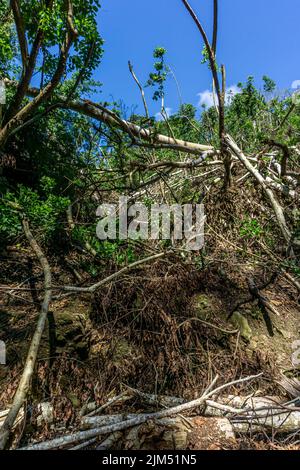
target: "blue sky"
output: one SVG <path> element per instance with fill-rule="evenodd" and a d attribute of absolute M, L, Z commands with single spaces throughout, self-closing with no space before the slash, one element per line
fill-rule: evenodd
<path fill-rule="evenodd" d="M 140 96 L 128 70 L 127 63 L 130 59 L 142 83 L 146 82 L 153 63 L 152 52 L 157 45 L 167 48 L 167 62 L 174 72 L 180 87 L 183 102 L 188 102 L 197 106 L 199 99 L 198 94 L 210 89 L 211 85 L 210 73 L 206 65 L 201 64 L 201 52 L 203 44 L 198 32 L 180 0 L 102 0 L 102 7 L 99 17 L 99 29 L 105 41 L 105 55 L 95 77 L 103 83 L 101 99 L 114 100 L 122 99 L 129 109 L 137 105 L 137 112 L 142 112 Z M 293 81 L 300 80 L 299 54 L 300 42 L 300 0 L 220 0 L 220 19 L 218 61 L 225 64 L 227 72 L 227 85 L 232 87 L 252 74 L 255 78 L 257 85 L 261 87 L 261 77 L 266 74 L 275 80 L 280 90 L 290 88 Z M 208 34 L 211 35 L 212 12 L 213 0 L 191 0 L 192 5 L 207 28 Z M 180 103 L 175 81 L 170 76 L 167 86 L 166 106 L 176 111 Z M 154 114 L 159 111 L 159 104 L 151 102 L 151 90 L 147 90 L 150 111 Z"/>

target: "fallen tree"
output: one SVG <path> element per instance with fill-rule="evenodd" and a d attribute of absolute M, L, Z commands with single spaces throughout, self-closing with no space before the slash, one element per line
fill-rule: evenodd
<path fill-rule="evenodd" d="M 205 412 L 205 416 L 226 416 L 230 421 L 235 432 L 245 434 L 251 434 L 255 432 L 274 432 L 279 435 L 289 434 L 298 431 L 300 427 L 300 408 L 292 404 L 289 405 L 284 403 L 277 397 L 256 397 L 231 396 L 219 399 L 218 403 L 208 400 L 206 403 L 207 406 Z"/>
<path fill-rule="evenodd" d="M 31 232 L 27 220 L 23 219 L 22 222 L 24 233 L 43 270 L 44 276 L 44 296 L 37 325 L 29 349 L 22 375 L 10 409 L 0 430 L 0 449 L 4 449 L 9 441 L 10 434 L 20 410 L 24 403 L 27 395 L 29 391 L 37 357 L 39 347 L 44 329 L 51 300 L 52 293 L 51 289 L 52 283 L 51 270 L 47 259 Z"/>
<path fill-rule="evenodd" d="M 156 420 L 172 416 L 178 415 L 186 411 L 190 411 L 206 403 L 206 400 L 215 395 L 220 393 L 225 389 L 229 387 L 259 378 L 263 374 L 258 374 L 233 381 L 215 388 L 214 387 L 218 377 L 217 375 L 211 384 L 201 397 L 195 400 L 153 413 L 138 415 L 137 417 L 109 425 L 85 431 L 79 431 L 75 433 L 57 438 L 46 442 L 34 444 L 21 449 L 22 450 L 48 450 L 63 447 L 82 441 L 89 440 L 95 437 L 110 434 L 140 425 L 150 420 Z"/>
<path fill-rule="evenodd" d="M 234 446 L 238 435 L 251 435 L 255 433 L 263 433 L 282 436 L 298 432 L 300 425 L 300 409 L 295 401 L 284 403 L 280 397 L 239 396 L 231 395 L 219 397 L 219 393 L 230 385 L 241 383 L 259 376 L 253 376 L 226 384 L 212 390 L 208 388 L 199 399 L 189 402 L 181 403 L 182 399 L 174 397 L 162 397 L 145 394 L 136 390 L 131 390 L 132 394 L 153 404 L 153 398 L 157 402 L 172 402 L 181 404 L 153 413 L 129 413 L 93 416 L 89 415 L 81 417 L 81 430 L 49 441 L 28 445 L 20 450 L 45 450 L 68 447 L 73 444 L 70 450 L 75 450 L 96 444 L 101 436 L 106 436 L 97 449 L 101 450 L 118 448 L 127 449 L 185 449 L 191 446 L 195 449 L 209 448 L 209 445 Z M 120 394 L 99 409 L 103 410 L 122 398 Z M 193 415 L 183 416 L 183 411 L 190 411 Z"/>
<path fill-rule="evenodd" d="M 275 216 L 283 236 L 289 246 L 292 244 L 299 245 L 300 243 L 292 239 L 291 233 L 288 227 L 286 222 L 284 213 L 282 208 L 276 199 L 273 192 L 263 177 L 255 167 L 251 163 L 243 153 L 237 145 L 235 141 L 228 135 L 226 135 L 225 140 L 227 144 L 230 149 L 238 158 L 245 167 L 255 178 L 258 181 L 269 200 L 274 211 Z"/>
<path fill-rule="evenodd" d="M 73 100 L 69 101 L 64 97 L 57 97 L 56 102 L 55 109 L 59 108 L 68 109 L 94 119 L 109 126 L 116 127 L 121 129 L 135 139 L 152 143 L 154 147 L 159 145 L 159 148 L 167 148 L 186 153 L 198 155 L 204 153 L 208 156 L 217 154 L 217 151 L 212 146 L 186 141 L 157 133 L 154 129 L 147 129 L 120 118 L 114 113 L 108 109 L 98 104 L 88 100 Z M 39 97 L 40 91 L 38 88 L 28 87 L 26 95 L 33 98 Z M 3 82 L 10 87 L 16 86 L 16 82 L 6 79 Z"/>

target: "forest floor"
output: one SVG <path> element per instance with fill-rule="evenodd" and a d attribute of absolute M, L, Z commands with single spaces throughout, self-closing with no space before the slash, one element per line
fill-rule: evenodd
<path fill-rule="evenodd" d="M 223 383 L 254 373 L 263 372 L 263 378 L 248 385 L 233 387 L 228 392 L 247 394 L 260 391 L 262 395 L 287 396 L 277 382 L 281 375 L 295 369 L 292 363 L 293 342 L 299 339 L 300 327 L 299 304 L 295 289 L 281 276 L 263 292 L 276 308 L 278 315 L 272 314 L 274 336 L 270 335 L 255 301 L 244 304 L 228 319 L 228 306 L 235 300 L 242 300 L 245 293 L 244 278 L 252 268 L 245 265 L 243 269 L 232 269 L 229 281 L 227 273 L 212 269 L 202 272 L 173 258 L 137 270 L 134 274 L 103 288 L 94 297 L 73 295 L 53 300 L 39 353 L 37 371 L 27 405 L 28 414 L 21 442 L 45 439 L 55 436 L 57 429 L 74 429 L 84 407 L 93 402 L 100 405 L 129 387 L 148 393 L 193 399 L 199 397 L 217 373 Z M 0 313 L 1 339 L 7 344 L 7 365 L 0 368 L 0 410 L 8 409 L 17 386 L 39 311 L 39 289 L 43 287 L 39 267 L 29 250 L 18 247 L 1 255 L 1 284 L 16 286 L 28 279 L 25 284 L 29 291 L 1 293 Z M 275 437 L 258 436 L 257 439 L 240 439 L 234 448 L 277 448 L 286 447 Z M 72 274 L 61 267 L 59 258 L 52 258 L 54 285 L 75 283 Z M 54 418 L 51 424 L 38 425 L 38 404 L 45 402 L 53 404 Z M 122 406 L 122 412 L 131 412 L 142 407 L 134 400 Z M 111 408 L 120 411 L 120 405 Z"/>

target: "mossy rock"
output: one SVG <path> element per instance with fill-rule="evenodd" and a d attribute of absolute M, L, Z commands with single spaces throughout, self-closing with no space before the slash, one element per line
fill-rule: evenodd
<path fill-rule="evenodd" d="M 78 396 L 72 393 L 69 393 L 67 396 L 67 397 L 71 402 L 74 408 L 79 408 L 81 407 L 81 403 L 78 397 L 76 397 Z"/>
<path fill-rule="evenodd" d="M 114 364 L 118 364 L 130 356 L 131 356 L 132 352 L 132 348 L 130 344 L 123 338 L 122 338 L 115 343 L 113 347 L 112 357 Z"/>
<path fill-rule="evenodd" d="M 88 342 L 83 339 L 83 340 L 75 344 L 75 350 L 79 357 L 83 360 L 88 358 L 89 354 L 89 347 Z"/>
<path fill-rule="evenodd" d="M 195 315 L 201 319 L 208 320 L 211 315 L 214 311 L 214 308 L 212 299 L 208 296 L 204 294 L 200 294 L 195 297 Z"/>
<path fill-rule="evenodd" d="M 57 323 L 61 324 L 62 325 L 67 325 L 72 324 L 76 316 L 77 315 L 73 313 L 75 312 L 65 311 L 61 311 L 63 312 L 56 313 L 55 318 Z"/>
<path fill-rule="evenodd" d="M 252 336 L 252 331 L 251 327 L 250 327 L 247 319 L 244 315 L 239 312 L 235 312 L 232 317 L 232 321 L 236 327 L 240 330 L 241 335 L 246 341 L 250 341 Z"/>
<path fill-rule="evenodd" d="M 106 343 L 102 343 L 102 341 L 91 344 L 91 345 L 89 349 L 89 358 L 91 359 L 98 358 L 102 353 L 103 355 L 107 354 L 108 346 Z"/>
<path fill-rule="evenodd" d="M 88 310 L 83 309 L 82 307 L 75 303 L 71 303 L 66 310 L 56 311 L 54 314 L 56 345 L 59 349 L 66 350 L 73 353 L 74 352 L 78 354 L 81 359 L 87 359 L 89 352 L 88 332 L 90 328 L 89 314 Z"/>

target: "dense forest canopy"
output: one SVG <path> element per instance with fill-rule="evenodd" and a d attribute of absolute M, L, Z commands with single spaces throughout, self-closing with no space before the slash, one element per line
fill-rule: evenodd
<path fill-rule="evenodd" d="M 148 71 L 148 83 L 141 83 L 133 66 L 129 63 L 132 85 L 139 90 L 144 113 L 127 116 L 121 102 L 94 102 L 93 97 L 102 86 L 94 78 L 105 50 L 104 40 L 97 28 L 97 15 L 102 12 L 99 0 L 0 0 L 0 78 L 2 86 L 0 112 L 0 250 L 6 260 L 12 248 L 24 254 L 29 244 L 43 270 L 45 281 L 38 289 L 38 303 L 43 301 L 37 328 L 12 406 L 0 434 L 2 447 L 7 446 L 14 422 L 27 396 L 52 296 L 53 303 L 70 295 L 92 295 L 88 302 L 101 304 L 109 318 L 127 317 L 142 302 L 145 317 L 116 325 L 115 334 L 131 337 L 129 331 L 174 330 L 174 342 L 166 346 L 166 376 L 173 380 L 158 378 L 160 388 L 183 375 L 181 351 L 196 347 L 197 333 L 178 332 L 181 317 L 191 295 L 200 287 L 218 296 L 224 287 L 223 310 L 229 319 L 244 302 L 257 301 L 270 336 L 274 335 L 270 302 L 259 292 L 279 279 L 284 279 L 299 296 L 300 280 L 299 256 L 300 238 L 299 183 L 300 172 L 300 100 L 298 92 L 283 95 L 276 93 L 276 83 L 268 76 L 263 77 L 263 90 L 256 89 L 253 76 L 238 85 L 238 92 L 227 96 L 226 66 L 218 61 L 218 0 L 210 1 L 214 12 L 213 34 L 209 36 L 201 23 L 201 7 L 199 18 L 188 1 L 182 0 L 186 13 L 199 34 L 199 49 L 204 67 L 210 69 L 214 106 L 201 109 L 200 116 L 193 104 L 185 103 L 170 117 L 165 106 L 166 92 L 165 85 L 169 75 L 168 53 L 163 46 L 153 51 L 153 69 Z M 124 194 L 130 201 L 150 204 L 204 204 L 206 215 L 206 237 L 204 249 L 187 252 L 183 241 L 165 240 L 150 241 L 113 239 L 99 240 L 96 234 L 97 208 L 101 203 L 115 203 Z M 146 286 L 141 294 L 137 279 L 144 262 L 148 263 L 149 276 L 162 282 L 154 289 Z M 121 282 L 116 293 L 113 287 L 102 297 L 94 297 L 109 283 L 133 268 L 130 287 Z M 4 271 L 1 280 L 3 303 L 18 281 L 12 273 Z M 171 317 L 161 315 L 157 320 L 151 308 L 157 291 Z M 161 108 L 161 120 L 150 114 L 146 96 L 151 95 Z M 174 285 L 163 282 L 170 269 Z M 195 366 L 191 364 L 189 373 L 193 376 Z M 178 299 L 177 304 L 171 294 L 173 289 Z M 241 291 L 247 296 L 239 299 Z"/>

